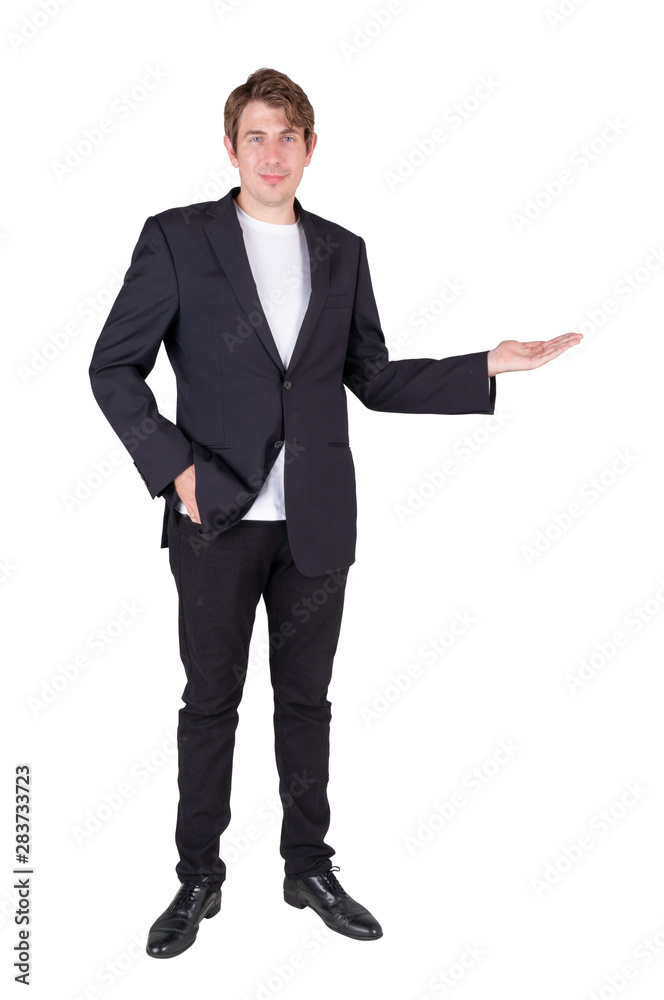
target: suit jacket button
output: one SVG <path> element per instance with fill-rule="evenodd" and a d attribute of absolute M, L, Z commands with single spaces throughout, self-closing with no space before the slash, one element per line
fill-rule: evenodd
<path fill-rule="evenodd" d="M 292 387 L 292 383 L 290 380 L 286 380 L 283 384 L 284 385 L 284 389 L 288 390 Z"/>
<path fill-rule="evenodd" d="M 273 446 L 276 448 L 279 448 L 283 446 L 284 442 L 280 440 L 281 441 L 276 441 Z"/>

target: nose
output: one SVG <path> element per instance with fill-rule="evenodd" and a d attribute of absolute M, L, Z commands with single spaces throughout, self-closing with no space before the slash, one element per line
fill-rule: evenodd
<path fill-rule="evenodd" d="M 263 147 L 264 158 L 266 164 L 275 167 L 279 166 L 280 162 L 280 148 L 278 140 L 273 140 L 269 141 L 266 141 Z"/>

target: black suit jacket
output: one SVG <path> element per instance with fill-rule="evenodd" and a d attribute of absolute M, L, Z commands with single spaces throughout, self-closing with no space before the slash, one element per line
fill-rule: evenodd
<path fill-rule="evenodd" d="M 344 228 L 304 210 L 296 198 L 294 202 L 306 235 L 313 288 L 289 366 L 285 370 L 257 294 L 233 200 L 241 188 L 236 187 L 220 200 L 167 210 L 147 219 L 136 246 L 124 282 L 97 341 L 89 370 L 95 399 L 129 451 L 152 497 L 161 496 L 166 500 L 162 546 L 167 545 L 165 529 L 169 508 L 177 502 L 173 478 L 194 463 L 202 544 L 231 528 L 249 510 L 281 449 L 285 449 L 285 498 L 289 541 L 296 566 L 305 575 L 316 576 L 351 565 L 355 561 L 356 503 L 354 466 L 348 439 L 346 387 L 373 410 L 415 413 L 494 413 L 495 378 L 487 378 L 487 351 L 446 358 L 389 361 L 372 288 L 364 241 Z M 163 343 L 177 380 L 177 411 L 175 423 L 162 416 L 146 381 Z"/>

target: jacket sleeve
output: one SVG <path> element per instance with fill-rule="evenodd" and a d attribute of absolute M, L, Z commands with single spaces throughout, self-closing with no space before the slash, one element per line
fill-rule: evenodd
<path fill-rule="evenodd" d="M 496 388 L 495 377 L 488 378 L 487 361 L 488 351 L 450 357 L 439 360 L 419 358 L 390 361 L 381 327 L 370 276 L 364 239 L 360 239 L 360 249 L 356 290 L 343 378 L 344 384 L 370 409 L 389 412 L 453 414 L 494 412 Z"/>
<path fill-rule="evenodd" d="M 159 413 L 155 397 L 145 381 L 154 366 L 160 346 L 178 313 L 179 301 L 176 275 L 169 247 L 157 218 L 149 217 L 145 223 L 132 256 L 123 284 L 95 345 L 89 372 L 94 396 L 105 415 L 129 452 L 152 497 L 158 496 L 173 479 L 193 462 L 193 451 L 189 440 L 177 426 Z"/>

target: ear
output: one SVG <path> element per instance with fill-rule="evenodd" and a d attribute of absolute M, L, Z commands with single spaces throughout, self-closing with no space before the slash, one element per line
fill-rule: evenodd
<path fill-rule="evenodd" d="M 317 134 L 313 132 L 311 139 L 311 145 L 304 164 L 306 166 L 310 165 L 311 160 L 317 141 Z"/>
<path fill-rule="evenodd" d="M 230 161 L 235 168 L 239 168 L 239 164 L 231 143 L 231 141 L 229 137 L 225 135 L 223 139 L 225 147 L 228 153 Z"/>

